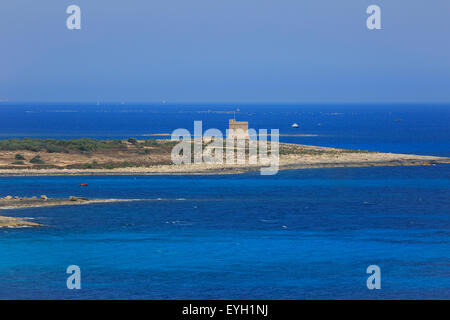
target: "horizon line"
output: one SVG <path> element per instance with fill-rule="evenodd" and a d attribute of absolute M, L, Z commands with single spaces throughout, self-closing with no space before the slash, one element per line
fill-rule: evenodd
<path fill-rule="evenodd" d="M 218 105 L 223 106 L 228 105 L 232 107 L 239 105 L 271 105 L 275 104 L 286 105 L 358 105 L 422 105 L 427 104 L 442 105 L 446 105 L 450 104 L 450 101 L 400 101 L 392 102 L 388 101 L 372 102 L 365 101 L 355 102 L 309 102 L 305 101 L 301 102 L 283 102 L 279 101 L 257 102 L 216 102 L 212 101 L 210 102 L 180 101 L 174 101 L 170 102 L 166 101 L 102 101 L 38 101 L 40 100 L 32 101 L 18 101 L 0 100 L 0 104 L 73 104 L 96 105 L 103 105 L 107 104 L 127 106 L 128 105 L 141 105 L 145 104 L 152 105 L 164 105 L 171 106 L 183 104 L 188 105 Z"/>

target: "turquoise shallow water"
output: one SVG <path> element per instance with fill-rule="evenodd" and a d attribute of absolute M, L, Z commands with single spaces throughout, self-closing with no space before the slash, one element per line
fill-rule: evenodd
<path fill-rule="evenodd" d="M 19 195 L 44 194 L 53 197 L 72 195 L 91 197 L 138 198 L 143 201 L 78 206 L 13 210 L 1 213 L 13 216 L 31 218 L 47 226 L 43 228 L 0 229 L 0 298 L 86 299 L 204 299 L 286 299 L 399 298 L 416 299 L 427 298 L 450 299 L 450 165 L 438 165 L 429 167 L 344 168 L 284 171 L 275 176 L 261 176 L 257 174 L 214 176 L 102 176 L 80 177 L 28 177 L 0 178 L 0 197 L 9 194 Z M 382 290 L 371 291 L 366 288 L 366 267 L 372 264 L 380 265 L 382 274 Z M 66 290 L 66 267 L 72 264 L 79 265 L 82 271 L 82 290 Z M 90 183 L 88 188 L 79 188 L 79 183 Z"/>

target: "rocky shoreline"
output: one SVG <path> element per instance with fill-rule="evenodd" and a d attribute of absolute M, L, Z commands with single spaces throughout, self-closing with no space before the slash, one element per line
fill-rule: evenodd
<path fill-rule="evenodd" d="M 260 165 L 236 164 L 224 164 L 220 165 L 212 164 L 192 164 L 188 165 L 158 165 L 147 167 L 133 167 L 109 169 L 60 169 L 56 168 L 52 169 L 0 169 L 0 177 L 17 176 L 77 176 L 100 175 L 200 175 L 223 174 L 241 174 L 247 172 L 260 170 L 264 166 Z M 325 159 L 318 157 L 313 159 L 309 158 L 289 157 L 281 158 L 278 170 L 284 170 L 314 169 L 323 168 L 355 167 L 396 166 L 425 166 L 450 163 L 450 158 L 429 156 L 372 153 L 362 160 L 362 155 Z"/>
<path fill-rule="evenodd" d="M 39 224 L 27 221 L 17 218 L 0 216 L 0 228 L 12 228 L 31 227 L 36 227 L 43 226 Z"/>
<path fill-rule="evenodd" d="M 39 207 L 59 206 L 68 205 L 84 205 L 96 203 L 104 203 L 117 202 L 134 201 L 127 199 L 91 199 L 80 197 L 71 196 L 67 198 L 50 198 L 42 194 L 39 198 L 35 196 L 31 197 L 5 196 L 7 197 L 0 198 L 0 210 L 17 209 Z M 37 223 L 26 221 L 22 219 L 13 217 L 0 216 L 0 228 L 32 227 L 44 226 Z"/>

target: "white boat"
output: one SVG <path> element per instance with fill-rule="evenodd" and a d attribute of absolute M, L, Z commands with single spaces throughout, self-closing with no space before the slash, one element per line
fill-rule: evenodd
<path fill-rule="evenodd" d="M 298 128 L 299 126 L 299 124 L 295 123 L 293 123 L 291 127 L 294 128 Z"/>

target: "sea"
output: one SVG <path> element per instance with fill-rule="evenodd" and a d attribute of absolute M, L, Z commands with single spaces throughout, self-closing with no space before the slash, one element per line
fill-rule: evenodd
<path fill-rule="evenodd" d="M 231 175 L 77 176 L 0 177 L 0 195 L 66 197 L 70 195 L 93 198 L 137 199 L 136 201 L 72 206 L 3 210 L 0 215 L 24 218 L 46 226 L 38 228 L 0 228 L 0 299 L 450 299 L 450 164 L 437 164 L 428 166 L 340 168 L 328 168 L 281 171 L 274 176 L 261 176 L 259 172 Z M 0 139 L 32 137 L 36 138 L 69 139 L 87 137 L 99 139 L 152 138 L 149 134 L 169 134 L 178 127 L 193 131 L 194 121 L 202 121 L 203 129 L 216 128 L 225 132 L 230 118 L 249 122 L 249 127 L 256 129 L 277 129 L 285 135 L 306 134 L 310 136 L 281 136 L 279 141 L 295 143 L 387 152 L 450 156 L 450 104 L 330 104 L 132 104 L 4 103 L 0 104 Z M 66 269 L 72 265 L 80 266 L 81 274 L 81 289 L 68 290 Z M 372 265 L 379 266 L 379 289 L 369 289 L 367 283 Z M 290 128 L 295 121 L 300 128 Z"/>

